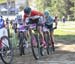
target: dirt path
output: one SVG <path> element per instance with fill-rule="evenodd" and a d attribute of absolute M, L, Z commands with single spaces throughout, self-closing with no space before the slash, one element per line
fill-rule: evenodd
<path fill-rule="evenodd" d="M 36 59 L 35 61 L 32 55 L 31 50 L 29 49 L 25 50 L 28 51 L 25 53 L 27 54 L 23 56 L 19 56 L 19 51 L 18 50 L 14 50 L 16 51 L 14 54 L 14 59 L 12 64 L 75 64 L 75 46 L 74 42 L 71 42 L 71 45 L 70 42 L 65 41 L 56 41 L 59 42 L 55 44 L 56 48 L 56 52 L 53 54 L 43 56 L 41 59 L 36 61 Z M 3 64 L 1 60 L 0 59 L 0 64 Z M 67 44 L 64 43 L 66 42 Z"/>

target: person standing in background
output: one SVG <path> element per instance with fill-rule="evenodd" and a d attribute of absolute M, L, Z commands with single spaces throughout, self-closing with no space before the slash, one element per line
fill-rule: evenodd
<path fill-rule="evenodd" d="M 62 18 L 62 22 L 65 23 L 66 21 L 66 19 L 64 15 Z"/>
<path fill-rule="evenodd" d="M 6 26 L 8 33 L 8 37 L 10 37 L 9 25 L 9 20 L 10 19 L 6 18 Z"/>

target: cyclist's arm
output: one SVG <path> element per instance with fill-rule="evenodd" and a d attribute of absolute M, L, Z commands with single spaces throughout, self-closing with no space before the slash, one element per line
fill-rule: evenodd
<path fill-rule="evenodd" d="M 26 25 L 26 19 L 27 17 L 24 13 L 23 20 L 24 25 Z"/>
<path fill-rule="evenodd" d="M 57 29 L 57 24 L 58 24 L 56 20 L 55 22 L 55 26 Z"/>
<path fill-rule="evenodd" d="M 38 19 L 42 16 L 36 16 L 38 15 L 34 16 L 28 17 L 33 20 Z"/>

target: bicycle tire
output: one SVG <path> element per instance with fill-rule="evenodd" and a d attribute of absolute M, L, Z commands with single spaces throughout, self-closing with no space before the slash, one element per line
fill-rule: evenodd
<path fill-rule="evenodd" d="M 22 32 L 20 33 L 19 34 L 19 46 L 20 56 L 25 55 L 24 50 L 24 46 L 23 46 L 25 42 L 24 40 L 25 38 L 24 37 L 24 33 Z"/>
<path fill-rule="evenodd" d="M 37 36 L 33 34 L 31 34 L 31 47 L 33 55 L 36 61 L 37 60 L 38 60 L 40 56 L 40 52 L 39 54 L 40 51 L 39 42 L 37 38 L 39 36 Z M 37 45 L 38 46 L 34 47 L 33 42 L 33 38 L 34 36 L 37 44 Z M 35 49 L 36 47 L 36 51 Z M 36 54 L 36 52 L 37 52 L 37 53 Z"/>
<path fill-rule="evenodd" d="M 40 55 L 43 56 L 44 56 L 43 49 L 44 51 L 44 47 L 40 46 L 42 45 L 41 40 L 41 36 L 40 35 L 38 36 L 40 48 Z"/>
<path fill-rule="evenodd" d="M 9 48 L 10 51 L 11 49 L 11 57 L 9 61 L 6 61 L 3 56 L 1 52 L 0 54 L 1 60 L 6 64 L 11 64 L 13 60 L 13 54 L 14 56 L 12 45 L 9 38 L 7 36 L 3 36 L 1 39 L 1 40 L 6 39 L 8 40 Z"/>
<path fill-rule="evenodd" d="M 20 52 L 20 56 L 24 55 L 25 53 L 24 54 L 24 49 L 23 45 L 24 45 L 22 40 L 20 40 L 19 48 Z"/>

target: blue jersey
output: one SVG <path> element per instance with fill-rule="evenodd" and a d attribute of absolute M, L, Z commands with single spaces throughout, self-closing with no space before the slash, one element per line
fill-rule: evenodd
<path fill-rule="evenodd" d="M 3 28 L 4 26 L 4 20 L 2 19 L 0 19 L 0 28 Z"/>
<path fill-rule="evenodd" d="M 54 20 L 54 18 L 50 16 L 47 18 L 46 19 L 46 24 L 49 25 L 53 24 Z"/>

